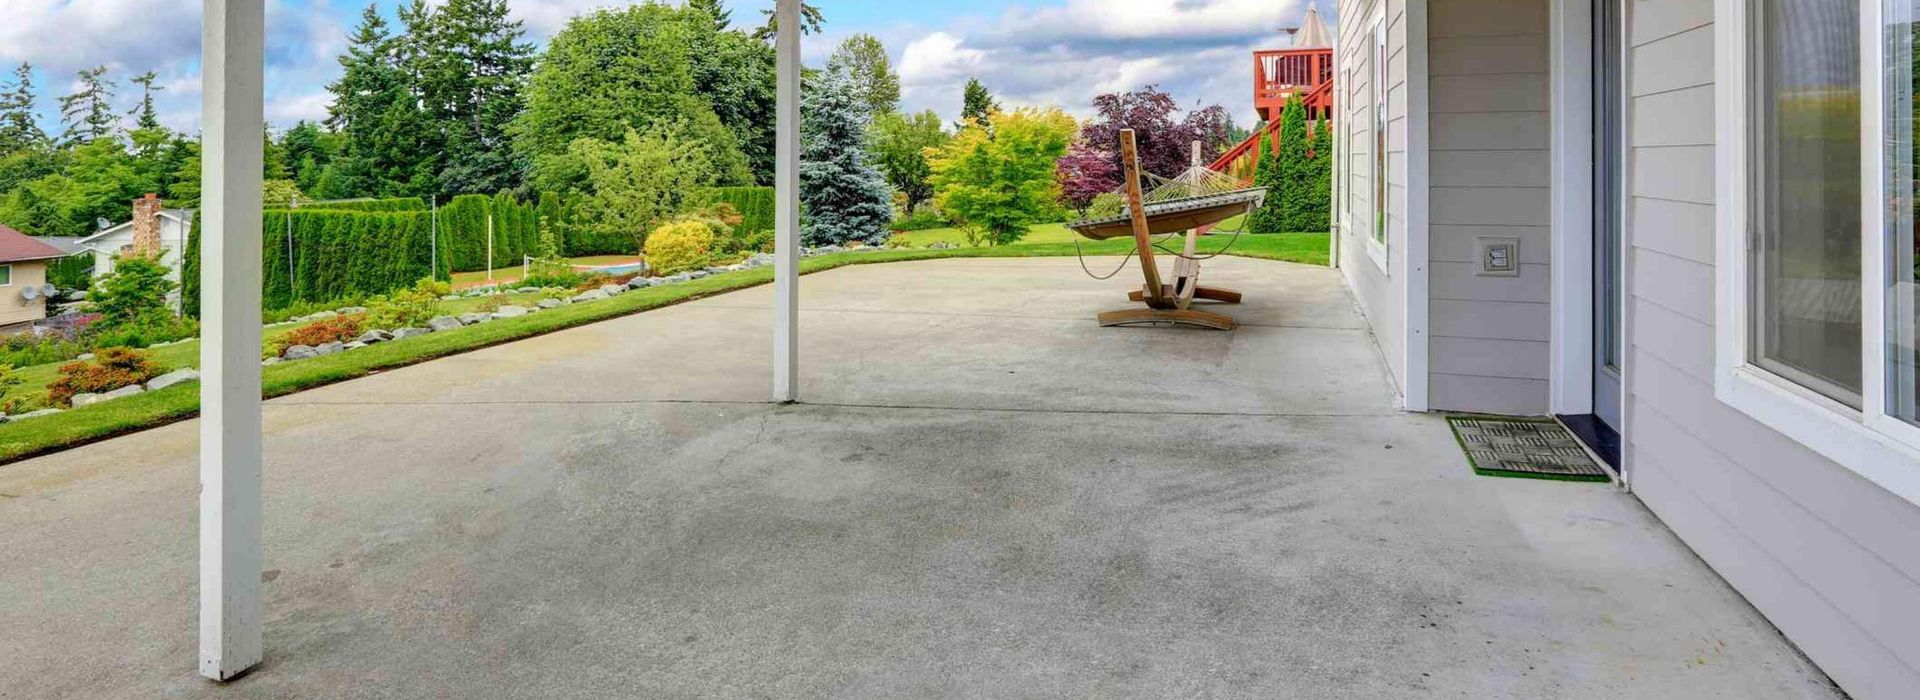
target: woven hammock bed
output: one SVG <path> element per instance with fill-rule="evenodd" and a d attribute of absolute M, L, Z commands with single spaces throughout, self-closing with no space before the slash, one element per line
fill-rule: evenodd
<path fill-rule="evenodd" d="M 1225 193 L 1194 196 L 1145 204 L 1148 235 L 1161 235 L 1208 227 L 1257 208 L 1263 203 L 1266 193 L 1265 188 L 1251 188 Z M 1130 236 L 1134 233 L 1130 208 L 1124 207 L 1118 215 L 1068 222 L 1065 227 L 1089 239 L 1100 240 Z"/>
<path fill-rule="evenodd" d="M 1135 133 L 1129 129 L 1119 135 L 1124 191 L 1098 197 L 1083 218 L 1065 225 L 1081 236 L 1098 241 L 1132 236 L 1141 267 L 1144 284 L 1129 294 L 1130 301 L 1143 302 L 1147 307 L 1100 313 L 1101 326 L 1174 325 L 1232 331 L 1235 321 L 1222 314 L 1191 308 L 1196 299 L 1236 305 L 1243 297 L 1238 291 L 1199 285 L 1201 256 L 1196 255 L 1197 238 L 1203 230 L 1237 216 L 1250 213 L 1263 204 L 1267 190 L 1199 165 L 1200 147 L 1196 142 L 1193 168 L 1173 180 L 1160 180 L 1152 192 L 1143 192 Z M 1155 236 L 1186 232 L 1183 252 L 1167 251 L 1176 257 L 1172 280 L 1163 283 L 1155 257 Z"/>

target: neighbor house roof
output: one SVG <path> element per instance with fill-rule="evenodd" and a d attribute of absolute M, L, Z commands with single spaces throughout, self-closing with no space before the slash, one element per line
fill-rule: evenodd
<path fill-rule="evenodd" d="M 74 255 L 88 251 L 81 243 L 84 237 L 66 236 L 39 236 L 35 239 L 62 250 L 68 255 Z"/>
<path fill-rule="evenodd" d="M 68 255 L 59 248 L 0 224 L 0 263 L 55 259 Z"/>
<path fill-rule="evenodd" d="M 101 238 L 131 227 L 133 221 L 129 220 L 100 230 L 94 234 L 80 239 L 77 243 L 82 246 L 87 246 L 97 239 Z M 160 217 L 171 219 L 183 224 L 191 224 L 196 210 L 192 209 L 167 209 L 160 212 Z"/>

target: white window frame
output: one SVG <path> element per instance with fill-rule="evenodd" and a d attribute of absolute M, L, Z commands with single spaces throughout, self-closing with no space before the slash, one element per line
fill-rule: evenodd
<path fill-rule="evenodd" d="M 1852 408 L 1751 363 L 1748 345 L 1749 283 L 1749 221 L 1747 163 L 1750 134 L 1748 69 L 1751 23 L 1748 0 L 1716 0 L 1715 46 L 1716 70 L 1716 275 L 1717 279 L 1715 392 L 1717 399 L 1908 501 L 1920 505 L 1920 430 L 1886 413 L 1887 342 L 1883 334 L 1888 251 L 1885 242 L 1884 213 L 1878 203 L 1885 184 L 1884 151 L 1878 143 L 1883 125 L 1882 82 L 1881 0 L 1861 0 L 1861 42 L 1862 197 L 1863 409 Z"/>
<path fill-rule="evenodd" d="M 0 287 L 8 287 L 12 286 L 13 270 L 14 266 L 11 262 L 4 264 L 0 264 L 0 269 L 5 269 L 5 281 L 0 283 Z"/>
<path fill-rule="evenodd" d="M 1369 150 L 1370 166 L 1368 228 L 1362 239 L 1367 255 L 1383 273 L 1391 277 L 1390 254 L 1391 245 L 1389 159 L 1387 148 L 1390 141 L 1389 131 L 1390 115 L 1386 114 L 1390 104 L 1388 68 L 1390 43 L 1385 12 L 1377 10 L 1368 25 L 1366 44 L 1369 73 Z"/>

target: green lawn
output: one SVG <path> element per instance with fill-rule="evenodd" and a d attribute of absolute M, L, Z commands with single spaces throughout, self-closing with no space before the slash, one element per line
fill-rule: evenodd
<path fill-rule="evenodd" d="M 602 255 L 567 258 L 567 262 L 571 265 L 597 267 L 630 264 L 641 262 L 642 258 L 636 255 Z M 464 289 L 489 284 L 488 271 L 456 272 L 452 277 L 452 282 L 455 289 Z M 522 277 L 523 267 L 520 263 L 496 268 L 493 272 L 492 283 L 507 284 L 518 282 Z"/>
<path fill-rule="evenodd" d="M 507 319 L 317 358 L 263 367 L 263 394 L 274 397 L 402 366 L 771 282 L 771 267 L 719 274 L 679 284 L 642 289 L 597 302 L 572 305 L 519 318 Z M 15 461 L 192 417 L 198 412 L 198 385 L 188 383 L 39 418 L 0 424 L 0 463 Z M 802 274 L 851 265 L 945 258 L 1074 256 L 1073 238 L 1061 226 L 1041 226 L 1027 242 L 998 247 L 939 249 L 911 248 L 874 252 L 845 252 L 805 259 Z M 1230 236 L 1219 235 L 1202 238 L 1200 252 L 1216 253 L 1231 244 L 1232 255 L 1322 265 L 1327 264 L 1329 235 L 1322 233 Z M 156 362 L 168 369 L 198 365 L 199 342 L 189 342 L 151 349 Z M 57 363 L 20 368 L 23 384 L 44 395 L 44 386 L 57 376 Z M 1087 241 L 1082 247 L 1086 255 L 1122 255 L 1131 249 L 1131 240 Z M 464 299 L 443 303 L 446 313 L 457 314 L 478 309 L 485 299 Z M 270 339 L 294 329 L 294 323 L 267 327 L 265 335 Z M 956 230 L 918 232 L 931 242 L 943 235 L 961 235 Z M 509 303 L 537 298 L 538 294 L 508 295 Z"/>

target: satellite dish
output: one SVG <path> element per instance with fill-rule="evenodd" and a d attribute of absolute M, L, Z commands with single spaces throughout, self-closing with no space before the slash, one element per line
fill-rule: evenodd
<path fill-rule="evenodd" d="M 113 227 L 115 223 L 105 218 L 97 218 L 96 222 L 98 230 L 105 230 Z"/>
<path fill-rule="evenodd" d="M 51 283 L 40 285 L 40 295 L 51 298 L 57 295 L 57 288 Z"/>
<path fill-rule="evenodd" d="M 41 296 L 39 287 L 33 286 L 28 286 L 21 289 L 20 294 L 22 298 L 27 301 L 32 301 L 37 300 Z"/>

